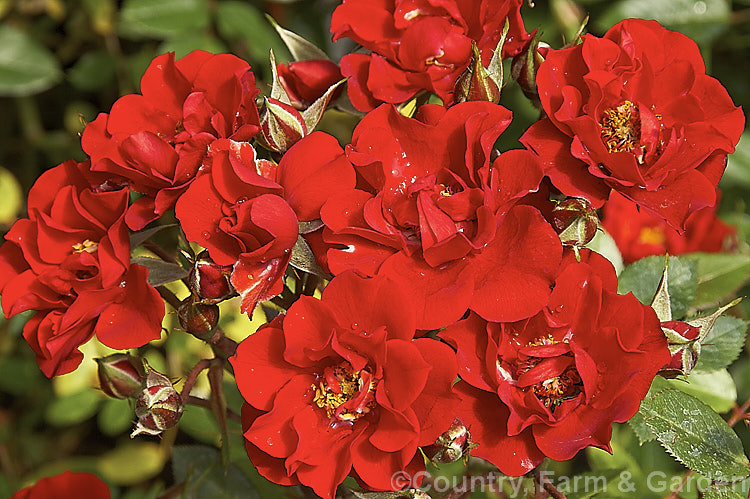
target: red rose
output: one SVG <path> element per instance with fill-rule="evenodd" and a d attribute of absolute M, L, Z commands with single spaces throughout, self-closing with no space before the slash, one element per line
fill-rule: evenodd
<path fill-rule="evenodd" d="M 618 23 L 601 38 L 584 34 L 582 44 L 562 50 L 550 51 L 537 73 L 538 92 L 547 118 L 532 125 L 520 140 L 541 157 L 547 174 L 557 188 L 567 195 L 588 198 L 597 208 L 602 205 L 612 190 L 617 191 L 681 231 L 690 213 L 715 203 L 714 189 L 724 170 L 727 154 L 732 152 L 744 128 L 744 114 L 734 104 L 719 82 L 707 74 L 697 45 L 683 34 L 667 30 L 654 21 L 629 19 Z"/>
<path fill-rule="evenodd" d="M 405 469 L 412 475 L 425 467 L 417 448 L 432 443 L 453 421 L 457 399 L 451 391 L 457 368 L 453 354 L 448 346 L 432 339 L 414 339 L 416 320 L 410 297 L 385 278 L 365 279 L 348 272 L 333 279 L 323 292 L 322 299 L 302 296 L 287 312 L 242 342 L 231 360 L 239 389 L 247 403 L 243 409 L 243 425 L 248 455 L 260 473 L 270 480 L 285 485 L 301 483 L 310 486 L 321 497 L 333 497 L 337 486 L 351 472 L 367 489 L 390 490 L 392 474 Z"/>
<path fill-rule="evenodd" d="M 85 497 L 89 499 L 109 499 L 111 495 L 107 485 L 95 475 L 88 473 L 75 473 L 68 470 L 58 475 L 42 478 L 33 485 L 20 490 L 13 495 L 11 499 L 68 499 L 72 497 Z"/>
<path fill-rule="evenodd" d="M 613 193 L 603 209 L 602 225 L 614 239 L 626 264 L 650 255 L 659 255 L 667 253 L 673 255 L 697 251 L 708 252 L 719 252 L 731 249 L 736 239 L 736 229 L 724 223 L 716 214 L 717 205 L 712 207 L 705 207 L 694 212 L 687 219 L 684 233 L 680 234 L 661 219 L 655 217 L 643 210 L 639 210 L 635 204 L 623 196 Z"/>
<path fill-rule="evenodd" d="M 521 0 L 482 0 L 477 2 L 412 0 L 396 2 L 364 0 L 345 0 L 333 13 L 331 28 L 335 40 L 348 36 L 373 54 L 347 54 L 341 60 L 341 71 L 344 76 L 349 77 L 348 86 L 349 97 L 356 108 L 363 111 L 374 109 L 380 102 L 397 103 L 404 102 L 421 90 L 433 91 L 446 103 L 452 102 L 452 94 L 456 80 L 471 61 L 472 53 L 471 44 L 476 41 L 484 62 L 488 64 L 500 38 L 506 18 L 511 23 L 508 38 L 503 50 L 504 58 L 516 54 L 528 39 L 520 13 Z"/>
<path fill-rule="evenodd" d="M 491 162 L 490 155 L 497 138 L 510 122 L 511 113 L 502 107 L 484 102 L 467 102 L 448 109 L 438 106 L 422 106 L 416 119 L 406 118 L 389 105 L 384 105 L 364 117 L 355 130 L 346 154 L 358 172 L 357 189 L 342 192 L 328 199 L 320 213 L 325 224 L 323 239 L 332 246 L 327 255 L 327 264 L 334 275 L 353 268 L 363 275 L 388 274 L 414 297 L 418 310 L 418 329 L 434 329 L 442 327 L 460 318 L 468 307 L 490 320 L 517 320 L 534 314 L 546 303 L 554 273 L 559 264 L 561 248 L 558 236 L 537 210 L 529 206 L 514 206 L 517 200 L 538 188 L 542 173 L 533 155 L 523 150 L 507 151 Z"/>
<path fill-rule="evenodd" d="M 632 294 L 618 296 L 616 275 L 611 265 L 600 255 L 583 250 L 583 262 L 577 263 L 569 254 L 556 280 L 554 289 L 545 308 L 533 317 L 519 322 L 487 322 L 475 314 L 443 330 L 439 335 L 456 348 L 461 380 L 456 386 L 462 398 L 458 413 L 479 446 L 472 453 L 498 466 L 504 474 L 518 475 L 528 472 L 546 456 L 556 460 L 569 460 L 582 448 L 590 445 L 609 450 L 612 422 L 625 422 L 635 414 L 657 371 L 671 360 L 666 340 L 654 310 L 640 303 Z"/>
<path fill-rule="evenodd" d="M 86 127 L 82 139 L 82 147 L 91 158 L 93 170 L 105 172 L 126 179 L 133 190 L 145 194 L 129 210 L 127 220 L 128 226 L 136 231 L 168 211 L 198 173 L 210 142 L 218 138 L 230 138 L 237 141 L 248 141 L 259 131 L 259 116 L 254 100 L 258 93 L 250 66 L 243 60 L 228 54 L 213 55 L 202 51 L 195 51 L 175 62 L 173 53 L 161 55 L 154 59 L 141 80 L 142 95 L 132 94 L 121 97 L 115 102 L 109 115 L 102 113 Z"/>
<path fill-rule="evenodd" d="M 344 156 L 343 151 L 332 136 L 316 131 L 297 143 L 285 154 L 279 165 L 256 157 L 254 148 L 248 143 L 223 139 L 215 141 L 209 149 L 207 160 L 207 173 L 196 179 L 177 202 L 175 211 L 188 238 L 206 248 L 217 265 L 234 265 L 231 280 L 235 288 L 243 297 L 242 311 L 252 310 L 256 303 L 282 292 L 281 280 L 298 236 L 298 220 L 308 221 L 320 218 L 320 207 L 330 195 L 341 190 L 352 188 L 355 182 L 353 169 Z"/>
<path fill-rule="evenodd" d="M 0 247 L 0 288 L 3 308 L 7 318 L 28 309 L 40 311 L 25 325 L 24 336 L 35 352 L 42 370 L 48 377 L 72 371 L 81 362 L 82 354 L 76 349 L 95 334 L 102 343 L 116 349 L 135 348 L 160 337 L 164 305 L 158 293 L 146 283 L 147 269 L 130 262 L 130 245 L 124 219 L 129 197 L 128 189 L 101 190 L 103 184 L 90 185 L 96 177 L 90 174 L 87 163 L 68 161 L 46 172 L 39 178 L 30 191 L 28 205 L 29 218 L 17 221 L 6 235 L 7 242 Z"/>
<path fill-rule="evenodd" d="M 294 106 L 300 109 L 304 109 L 321 97 L 333 85 L 343 79 L 339 66 L 332 61 L 324 59 L 317 59 L 292 62 L 288 64 L 277 63 L 277 70 L 281 85 Z M 341 92 L 337 90 L 332 98 L 333 100 Z"/>

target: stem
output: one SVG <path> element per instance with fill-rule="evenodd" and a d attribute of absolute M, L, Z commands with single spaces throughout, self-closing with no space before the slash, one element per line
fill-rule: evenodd
<path fill-rule="evenodd" d="M 145 248 L 164 261 L 171 263 L 175 263 L 174 258 L 170 255 L 162 248 L 158 245 L 152 241 L 146 239 L 142 244 Z"/>
<path fill-rule="evenodd" d="M 732 411 L 732 415 L 727 422 L 730 427 L 734 427 L 738 422 L 747 418 L 748 416 L 748 411 L 750 408 L 750 398 L 748 398 L 743 404 L 742 406 L 737 406 L 736 402 Z"/>
<path fill-rule="evenodd" d="M 183 404 L 187 404 L 190 396 L 190 393 L 196 381 L 199 374 L 204 370 L 210 367 L 214 363 L 215 359 L 203 359 L 194 366 L 188 375 L 182 390 L 181 397 Z"/>
<path fill-rule="evenodd" d="M 688 470 L 688 471 L 683 478 L 677 489 L 672 492 L 667 498 L 668 499 L 676 499 L 680 497 L 679 494 L 682 490 L 686 484 L 689 478 L 694 472 L 693 470 Z"/>
<path fill-rule="evenodd" d="M 541 472 L 543 471 L 542 466 L 538 466 L 533 472 L 533 479 L 536 492 L 535 499 L 543 499 L 547 497 L 551 497 L 554 499 L 567 499 L 567 497 L 561 492 L 548 480 L 543 480 Z"/>
<path fill-rule="evenodd" d="M 160 286 L 156 288 L 161 296 L 174 310 L 178 310 L 181 304 L 181 300 L 170 290 L 163 286 Z"/>
<path fill-rule="evenodd" d="M 193 396 L 189 396 L 187 400 L 187 404 L 196 406 L 208 409 L 211 409 L 211 401 L 209 400 Z M 227 408 L 226 412 L 227 418 L 233 420 L 237 422 L 241 422 L 241 416 L 235 412 L 228 408 Z"/>

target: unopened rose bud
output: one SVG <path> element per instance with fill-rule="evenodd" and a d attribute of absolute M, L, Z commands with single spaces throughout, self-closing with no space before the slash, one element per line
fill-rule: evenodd
<path fill-rule="evenodd" d="M 473 53 L 472 60 L 469 66 L 461 75 L 456 82 L 454 90 L 454 103 L 459 103 L 469 101 L 486 101 L 494 103 L 499 103 L 501 91 L 499 86 L 486 70 L 482 63 L 480 53 L 476 43 L 472 44 Z"/>
<path fill-rule="evenodd" d="M 339 66 L 330 60 L 324 59 L 314 59 L 293 62 L 286 64 L 277 64 L 277 71 L 280 83 L 294 107 L 301 110 L 308 107 L 319 98 L 325 94 L 328 89 L 342 79 Z M 341 92 L 341 87 L 333 94 L 332 99 L 336 99 Z"/>
<path fill-rule="evenodd" d="M 102 391 L 109 396 L 120 399 L 137 396 L 142 386 L 144 375 L 143 363 L 140 359 L 126 354 L 113 354 L 106 357 L 95 359 L 98 365 L 98 375 Z"/>
<path fill-rule="evenodd" d="M 457 417 L 447 431 L 440 435 L 432 445 L 423 448 L 426 456 L 434 463 L 448 463 L 453 462 L 468 456 L 468 452 L 477 445 L 471 441 L 471 436 L 469 431 Z"/>
<path fill-rule="evenodd" d="M 212 304 L 204 304 L 190 296 L 182 302 L 178 310 L 178 316 L 181 327 L 186 331 L 201 339 L 208 340 L 218 323 L 220 311 L 218 305 Z"/>
<path fill-rule="evenodd" d="M 665 367 L 660 370 L 658 374 L 667 378 L 673 378 L 682 375 L 688 374 L 694 367 L 700 354 L 701 346 L 699 339 L 701 328 L 694 326 L 682 321 L 667 321 L 660 324 L 667 339 L 671 357 L 670 361 Z"/>
<path fill-rule="evenodd" d="M 206 304 L 216 304 L 234 294 L 234 290 L 230 282 L 230 278 L 232 271 L 232 266 L 222 266 L 213 262 L 206 251 L 202 251 L 198 256 L 188 277 L 189 286 L 194 294 L 200 298 L 200 302 Z"/>
<path fill-rule="evenodd" d="M 566 198 L 555 207 L 552 212 L 552 223 L 559 235 L 563 245 L 578 247 L 588 244 L 594 237 L 599 226 L 599 220 L 595 210 L 587 200 L 582 198 Z"/>
<path fill-rule="evenodd" d="M 179 393 L 175 389 L 169 379 L 145 364 L 146 375 L 145 384 L 137 400 L 135 411 L 138 419 L 136 427 L 131 434 L 131 438 L 139 434 L 156 435 L 178 423 L 183 411 L 183 403 Z"/>
<path fill-rule="evenodd" d="M 537 70 L 544 60 L 544 55 L 550 46 L 540 41 L 541 32 L 537 32 L 525 49 L 513 58 L 511 66 L 511 76 L 519 85 L 526 97 L 532 101 L 535 105 L 540 106 L 540 102 L 537 89 L 536 80 L 536 74 Z"/>
<path fill-rule="evenodd" d="M 301 113 L 291 105 L 272 98 L 266 98 L 264 110 L 261 119 L 261 133 L 256 137 L 262 146 L 274 152 L 283 153 L 295 143 L 308 134 L 307 125 Z"/>

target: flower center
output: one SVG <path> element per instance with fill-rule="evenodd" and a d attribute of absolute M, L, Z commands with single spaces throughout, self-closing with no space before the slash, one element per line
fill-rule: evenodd
<path fill-rule="evenodd" d="M 333 420 L 346 421 L 353 421 L 370 412 L 375 406 L 375 390 L 378 382 L 372 378 L 372 374 L 366 370 L 354 371 L 349 363 L 345 362 L 333 367 L 327 367 L 322 375 L 312 386 L 314 394 L 313 403 L 326 411 L 327 416 Z"/>
<path fill-rule="evenodd" d="M 92 253 L 98 250 L 98 243 L 97 243 L 87 239 L 82 242 L 74 244 L 72 247 L 73 249 L 73 253 L 81 253 L 83 252 Z"/>
<path fill-rule="evenodd" d="M 623 151 L 634 152 L 640 146 L 641 130 L 640 114 L 637 105 L 626 99 L 622 104 L 604 111 L 604 115 L 600 123 L 602 140 L 610 153 Z"/>
<path fill-rule="evenodd" d="M 564 401 L 574 397 L 581 393 L 583 386 L 581 378 L 575 366 L 573 355 L 567 343 L 555 340 L 551 335 L 535 339 L 519 350 L 518 369 L 518 385 L 523 388 L 530 389 L 544 406 L 553 410 Z"/>
<path fill-rule="evenodd" d="M 666 244 L 666 239 L 664 231 L 658 227 L 643 227 L 639 233 L 638 242 L 643 244 L 662 245 Z"/>

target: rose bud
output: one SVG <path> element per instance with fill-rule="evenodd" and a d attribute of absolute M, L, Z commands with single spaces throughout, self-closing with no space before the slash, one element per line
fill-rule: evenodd
<path fill-rule="evenodd" d="M 552 224 L 558 233 L 563 245 L 578 247 L 588 244 L 594 237 L 599 226 L 599 220 L 595 210 L 587 200 L 582 198 L 574 198 L 570 197 L 563 200 L 552 210 Z"/>
<path fill-rule="evenodd" d="M 295 143 L 308 134 L 308 127 L 301 113 L 291 105 L 272 98 L 266 98 L 264 111 L 261 118 L 261 133 L 255 137 L 263 147 L 277 153 L 283 153 Z"/>
<path fill-rule="evenodd" d="M 206 340 L 210 339 L 212 333 L 218 323 L 219 317 L 219 307 L 214 304 L 206 304 L 201 302 L 191 295 L 183 301 L 178 310 L 178 316 L 181 327 L 186 331 L 200 339 Z"/>
<path fill-rule="evenodd" d="M 230 278 L 232 271 L 232 266 L 224 266 L 216 264 L 208 255 L 208 252 L 204 251 L 199 254 L 188 277 L 188 281 L 192 292 L 200 298 L 200 302 L 206 304 L 215 304 L 227 298 L 233 294 L 234 290 L 230 283 Z"/>
<path fill-rule="evenodd" d="M 511 77 L 518 83 L 526 97 L 532 101 L 536 106 L 540 106 L 536 82 L 536 71 L 544 60 L 544 55 L 550 47 L 545 43 L 540 43 L 540 37 L 541 33 L 537 32 L 525 49 L 513 58 L 511 66 Z"/>
<path fill-rule="evenodd" d="M 439 436 L 433 444 L 424 448 L 425 455 L 435 464 L 442 463 L 450 463 L 459 460 L 465 456 L 468 457 L 468 452 L 477 445 L 471 441 L 471 433 L 457 417 L 453 422 L 448 430 Z"/>
<path fill-rule="evenodd" d="M 114 398 L 123 399 L 136 396 L 142 387 L 144 378 L 144 374 L 143 363 L 141 359 L 125 354 L 118 353 L 102 358 L 95 359 L 98 365 L 98 374 L 101 390 L 109 396 Z"/>
<path fill-rule="evenodd" d="M 135 428 L 131 434 L 131 439 L 139 434 L 156 435 L 178 423 L 183 411 L 183 403 L 180 395 L 175 389 L 169 379 L 145 364 L 146 375 L 145 386 L 138 397 L 135 410 L 138 420 Z"/>
<path fill-rule="evenodd" d="M 471 63 L 468 67 L 461 75 L 456 82 L 454 93 L 454 103 L 459 103 L 469 101 L 486 101 L 498 104 L 501 92 L 500 87 L 493 77 L 489 74 L 483 65 L 481 59 L 481 55 L 475 42 L 472 45 L 473 54 Z"/>
<path fill-rule="evenodd" d="M 668 346 L 671 356 L 670 362 L 657 373 L 663 377 L 670 378 L 688 374 L 694 367 L 700 354 L 701 346 L 699 339 L 701 328 L 692 325 L 682 321 L 668 321 L 661 324 L 662 329 L 668 341 Z"/>
<path fill-rule="evenodd" d="M 277 70 L 280 83 L 294 107 L 301 110 L 306 108 L 326 93 L 329 88 L 343 78 L 338 65 L 327 59 L 315 59 L 292 62 L 288 64 L 277 63 Z M 341 92 L 341 87 L 331 96 L 334 100 Z"/>

